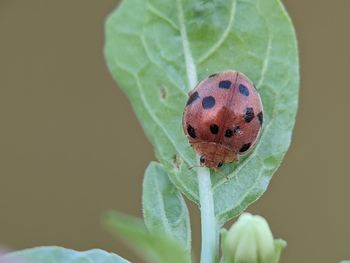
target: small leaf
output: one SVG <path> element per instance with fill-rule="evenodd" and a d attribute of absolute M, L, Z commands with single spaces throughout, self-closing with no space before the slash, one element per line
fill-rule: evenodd
<path fill-rule="evenodd" d="M 79 263 L 83 262 L 100 263 L 128 263 L 128 261 L 115 254 L 106 252 L 102 250 L 98 249 L 94 249 L 80 252 L 60 247 L 52 246 L 46 247 L 37 247 L 14 252 L 5 255 L 0 258 L 0 262 L 27 263 Z"/>
<path fill-rule="evenodd" d="M 152 161 L 148 167 L 145 174 L 143 185 L 143 211 L 145 223 L 150 232 L 163 232 L 180 243 L 184 247 L 185 247 L 188 253 L 188 258 L 190 258 L 191 244 L 191 237 L 189 213 L 185 202 L 181 194 L 177 189 L 170 181 L 161 164 Z"/>
<path fill-rule="evenodd" d="M 264 108 L 264 125 L 260 141 L 252 152 L 242 158 L 239 163 L 225 165 L 218 173 L 212 173 L 212 180 L 216 215 L 220 224 L 239 214 L 251 203 L 261 196 L 266 189 L 273 173 L 279 166 L 290 144 L 298 103 L 299 70 L 298 53 L 295 32 L 289 17 L 280 0 L 223 0 L 217 1 L 195 0 L 124 0 L 119 7 L 108 19 L 106 25 L 106 36 L 105 55 L 110 71 L 130 100 L 141 123 L 171 181 L 188 197 L 197 203 L 199 202 L 197 175 L 188 168 L 196 165 L 195 154 L 182 130 L 182 114 L 188 97 L 187 93 L 193 88 L 197 79 L 201 80 L 210 74 L 221 70 L 230 69 L 241 71 L 254 82 L 261 95 Z"/>
<path fill-rule="evenodd" d="M 145 260 L 150 263 L 190 263 L 186 249 L 179 244 L 174 239 L 170 239 L 161 232 L 154 232 L 150 233 L 146 228 L 142 221 L 116 212 L 111 212 L 107 215 L 106 222 L 110 229 L 117 235 L 123 239 Z"/>

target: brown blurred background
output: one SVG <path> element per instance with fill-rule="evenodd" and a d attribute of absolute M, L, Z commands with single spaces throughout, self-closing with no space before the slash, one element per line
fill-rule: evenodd
<path fill-rule="evenodd" d="M 149 162 L 154 159 L 152 147 L 145 137 L 127 99 L 112 80 L 105 65 L 102 51 L 104 40 L 103 30 L 105 16 L 116 7 L 117 0 L 94 1 L 0 0 L 0 244 L 16 249 L 42 245 L 57 245 L 83 250 L 95 247 L 117 252 L 135 262 L 140 262 L 128 249 L 109 235 L 101 225 L 101 215 L 110 208 L 141 217 L 141 184 L 144 170 Z M 349 196 L 350 174 L 348 164 L 350 141 L 349 105 L 350 91 L 348 83 L 350 60 L 350 14 L 350 0 L 323 1 L 317 0 L 285 0 L 285 4 L 294 21 L 299 39 L 302 77 L 300 95 L 300 107 L 292 146 L 265 195 L 248 210 L 254 213 L 259 213 L 267 218 L 276 237 L 282 237 L 288 241 L 288 248 L 283 252 L 282 263 L 306 262 L 337 262 L 341 259 L 350 258 L 350 221 Z M 198 259 L 199 237 L 199 220 L 196 207 L 192 205 L 191 210 L 194 233 L 193 237 Z"/>

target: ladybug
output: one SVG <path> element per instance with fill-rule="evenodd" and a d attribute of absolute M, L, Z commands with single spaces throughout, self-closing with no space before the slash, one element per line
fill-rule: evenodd
<path fill-rule="evenodd" d="M 256 143 L 262 128 L 263 120 L 263 108 L 260 96 L 253 83 L 243 74 L 236 71 L 228 70 L 211 75 L 206 79 L 202 81 L 189 93 L 189 97 L 184 110 L 182 123 L 184 132 L 188 138 L 191 145 L 200 156 L 200 164 L 210 168 L 219 168 L 225 163 L 229 163 L 238 160 L 238 156 L 248 153 Z"/>

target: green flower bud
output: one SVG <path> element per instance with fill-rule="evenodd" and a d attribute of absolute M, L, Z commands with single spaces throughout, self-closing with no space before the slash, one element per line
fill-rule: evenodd
<path fill-rule="evenodd" d="M 243 213 L 236 223 L 232 225 L 229 231 L 223 235 L 222 250 L 225 263 L 274 263 L 278 262 L 281 249 L 285 246 L 285 242 L 280 240 L 274 241 L 269 225 L 263 217 L 256 215 L 254 216 L 248 213 Z"/>

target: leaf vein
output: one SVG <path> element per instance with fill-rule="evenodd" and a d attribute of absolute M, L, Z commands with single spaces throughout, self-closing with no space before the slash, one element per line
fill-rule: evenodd
<path fill-rule="evenodd" d="M 191 52 L 186 29 L 184 13 L 183 14 L 182 0 L 176 0 L 177 4 L 178 14 L 178 18 L 180 27 L 180 31 L 182 42 L 185 60 L 187 76 L 188 79 L 189 89 L 191 89 L 196 85 L 197 81 L 197 76 L 196 67 L 194 63 L 193 57 Z"/>
<path fill-rule="evenodd" d="M 171 27 L 177 31 L 180 31 L 179 27 L 171 20 L 155 7 L 151 4 L 150 5 L 149 1 L 147 7 L 150 12 L 163 20 L 168 23 Z"/>
<path fill-rule="evenodd" d="M 268 26 L 267 25 L 268 33 L 268 41 L 264 58 L 262 67 L 260 80 L 258 82 L 256 86 L 259 89 L 260 86 L 263 82 L 264 81 L 267 69 L 269 63 L 272 46 L 273 37 L 271 31 L 270 27 Z M 265 17 L 263 17 L 263 18 L 267 24 L 268 24 Z"/>
<path fill-rule="evenodd" d="M 171 236 L 171 228 L 169 222 L 169 221 L 165 212 L 165 206 L 162 198 L 161 191 L 158 180 L 153 180 L 155 181 L 155 185 L 157 189 L 155 192 L 157 193 L 157 197 L 159 204 L 161 207 L 160 215 L 161 221 L 162 221 L 165 228 L 165 232 Z M 155 176 L 154 178 L 156 178 Z"/>
<path fill-rule="evenodd" d="M 174 143 L 172 138 L 165 128 L 161 124 L 159 120 L 156 116 L 154 112 L 152 111 L 150 106 L 147 101 L 144 95 L 143 90 L 141 87 L 140 81 L 137 75 L 133 74 L 134 78 L 135 78 L 138 89 L 140 94 L 140 97 L 145 107 L 151 117 L 154 121 L 160 128 L 168 139 L 171 144 L 174 148 L 181 156 L 184 161 L 189 165 L 191 165 L 191 162 L 182 154 L 183 150 L 182 152 L 179 148 L 178 150 L 177 144 Z"/>
<path fill-rule="evenodd" d="M 230 11 L 230 17 L 227 25 L 225 29 L 220 37 L 217 41 L 218 42 L 214 43 L 212 47 L 208 49 L 209 50 L 198 59 L 198 64 L 200 64 L 210 57 L 215 51 L 217 51 L 220 46 L 221 46 L 228 36 L 234 24 L 235 17 L 236 11 L 236 6 L 237 0 L 232 0 L 232 3 Z"/>
<path fill-rule="evenodd" d="M 176 145 L 173 141 L 172 138 L 165 129 L 160 123 L 159 119 L 156 117 L 150 106 L 145 98 L 143 91 L 142 87 L 141 89 L 140 81 L 137 75 L 132 72 L 126 68 L 125 68 L 116 61 L 115 60 L 115 65 L 129 74 L 134 77 L 140 96 L 140 98 L 143 103 L 144 107 L 149 114 L 149 115 L 163 132 L 165 136 L 166 136 L 170 143 L 179 154 L 184 161 L 190 166 L 193 164 L 182 154 L 183 152 L 178 149 Z"/>
<path fill-rule="evenodd" d="M 143 34 L 142 36 L 141 34 L 140 38 L 142 43 L 145 50 L 146 55 L 149 60 L 160 69 L 163 70 L 165 68 L 158 64 L 155 59 L 154 59 L 150 53 L 148 45 L 146 40 Z M 179 86 L 181 86 L 177 82 L 172 75 L 173 74 L 168 74 L 169 78 L 169 79 L 176 87 Z M 183 89 L 179 88 L 177 89 L 186 97 L 188 96 L 186 92 Z"/>

